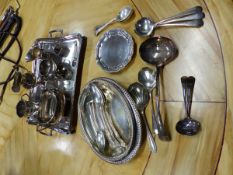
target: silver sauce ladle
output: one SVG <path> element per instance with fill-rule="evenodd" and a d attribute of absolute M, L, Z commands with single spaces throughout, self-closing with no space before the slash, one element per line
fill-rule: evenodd
<path fill-rule="evenodd" d="M 139 49 L 139 52 L 142 59 L 146 62 L 150 64 L 155 65 L 157 69 L 156 74 L 156 114 L 157 112 L 156 118 L 159 138 L 162 140 L 166 140 L 167 141 L 171 139 L 169 134 L 165 128 L 162 121 L 160 111 L 160 83 L 159 78 L 161 69 L 167 64 L 173 60 L 178 56 L 178 50 L 175 44 L 171 39 L 164 37 L 158 36 L 160 37 L 153 37 L 148 39 L 142 43 Z"/>

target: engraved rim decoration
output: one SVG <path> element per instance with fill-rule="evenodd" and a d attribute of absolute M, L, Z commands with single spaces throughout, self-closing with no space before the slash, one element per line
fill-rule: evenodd
<path fill-rule="evenodd" d="M 96 59 L 97 63 L 101 66 L 101 68 L 107 72 L 114 73 L 114 72 L 118 72 L 125 68 L 132 58 L 134 50 L 134 42 L 132 38 L 129 33 L 122 29 L 114 29 L 106 32 L 100 39 L 96 47 Z"/>

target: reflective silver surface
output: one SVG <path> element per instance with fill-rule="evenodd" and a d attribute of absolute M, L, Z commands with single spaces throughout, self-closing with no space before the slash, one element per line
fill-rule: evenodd
<path fill-rule="evenodd" d="M 157 37 L 153 37 L 146 40 L 142 43 L 139 49 L 139 52 L 142 59 L 148 63 L 151 64 L 155 65 L 156 67 L 160 67 L 170 62 L 177 57 L 178 53 L 178 50 L 174 42 L 170 39 L 165 37 L 159 36 Z"/>
<path fill-rule="evenodd" d="M 41 123 L 53 125 L 59 122 L 64 114 L 65 100 L 65 95 L 61 92 L 49 90 L 46 90 L 41 94 L 40 103 L 39 105 L 40 107 L 38 119 Z"/>
<path fill-rule="evenodd" d="M 156 74 L 156 89 L 155 87 L 156 93 L 155 97 L 156 101 L 156 118 L 155 116 L 158 132 L 159 138 L 162 140 L 168 141 L 172 140 L 169 134 L 162 121 L 160 110 L 160 72 L 163 67 L 167 64 L 174 60 L 178 55 L 178 50 L 174 42 L 170 39 L 165 37 L 160 36 L 158 37 L 153 37 L 146 40 L 142 43 L 139 49 L 139 52 L 142 59 L 148 63 L 156 66 L 157 69 Z"/>
<path fill-rule="evenodd" d="M 131 6 L 126 6 L 122 8 L 115 18 L 112 19 L 106 23 L 101 25 L 99 25 L 95 27 L 95 34 L 97 35 L 104 29 L 108 26 L 115 22 L 120 22 L 124 21 L 128 19 L 132 16 L 133 12 L 133 10 Z"/>
<path fill-rule="evenodd" d="M 42 76 L 47 77 L 48 77 L 48 78 L 53 76 L 57 68 L 57 66 L 55 62 L 51 59 L 49 58 L 50 59 L 45 59 L 41 61 L 39 68 L 39 71 Z"/>
<path fill-rule="evenodd" d="M 86 137 L 87 141 L 95 153 L 102 159 L 106 161 L 111 163 L 118 164 L 124 163 L 128 161 L 133 157 L 134 157 L 139 147 L 141 140 L 141 125 L 139 115 L 136 110 L 135 105 L 136 104 L 132 104 L 132 100 L 127 92 L 122 88 L 122 89 L 113 81 L 109 79 L 101 78 L 93 80 L 86 85 L 79 99 L 79 118 L 81 127 Z M 97 103 L 96 104 L 93 95 L 97 93 L 93 93 L 93 85 L 97 87 L 104 95 L 104 104 Z M 104 132 L 101 137 L 98 135 L 98 131 Z M 99 143 L 105 140 L 105 146 Z M 101 141 L 97 142 L 101 138 Z M 98 136 L 100 138 L 96 139 Z"/>
<path fill-rule="evenodd" d="M 142 18 L 136 22 L 135 27 L 135 32 L 140 36 L 148 36 L 152 34 L 154 29 L 154 28 L 163 27 L 167 27 L 171 26 L 172 27 L 176 26 L 187 27 L 200 27 L 204 25 L 203 19 L 205 16 L 205 15 L 202 11 L 202 7 L 198 6 L 192 8 L 178 14 L 168 18 L 166 18 L 158 22 L 154 22 L 152 19 L 145 17 Z"/>
<path fill-rule="evenodd" d="M 151 110 L 152 120 L 152 129 L 155 134 L 158 134 L 158 129 L 155 116 L 154 105 L 153 94 L 153 90 L 156 86 L 156 72 L 151 69 L 147 67 L 145 67 L 141 69 L 138 74 L 138 80 L 149 92 L 151 104 L 150 106 Z"/>
<path fill-rule="evenodd" d="M 18 117 L 22 118 L 21 117 L 29 115 L 33 115 L 34 112 L 34 114 L 38 113 L 39 106 L 37 104 L 30 101 L 30 98 L 28 94 L 24 94 L 21 98 L 21 100 L 17 103 L 16 108 L 16 112 L 18 116 Z M 25 98 L 26 96 L 27 100 Z"/>
<path fill-rule="evenodd" d="M 156 71 L 154 71 L 151 69 L 147 67 L 145 67 L 141 69 L 138 74 L 138 81 L 143 85 L 150 91 L 154 89 L 156 85 Z"/>
<path fill-rule="evenodd" d="M 136 83 L 131 84 L 128 89 L 128 93 L 129 92 L 131 96 L 134 100 L 141 115 L 145 124 L 147 133 L 147 137 L 151 151 L 154 153 L 157 152 L 157 146 L 150 130 L 145 113 L 145 109 L 149 101 L 150 97 L 149 98 L 149 93 L 146 88 L 142 85 L 140 83 L 136 82 Z"/>
<path fill-rule="evenodd" d="M 177 121 L 176 128 L 177 132 L 184 135 L 192 136 L 196 134 L 200 131 L 201 127 L 201 123 L 198 121 L 192 118 L 191 117 L 191 112 L 192 100 L 194 88 L 195 82 L 195 78 L 192 76 L 188 77 L 185 76 L 181 77 L 181 81 L 183 90 L 183 95 L 185 107 L 186 113 L 186 117 L 178 122 Z"/>
<path fill-rule="evenodd" d="M 107 78 L 98 78 L 105 81 L 106 81 L 110 83 L 118 89 L 123 94 L 126 99 L 126 100 L 130 106 L 132 111 L 134 115 L 135 122 L 135 126 L 136 128 L 134 134 L 135 132 L 135 137 L 133 145 L 129 153 L 122 159 L 118 161 L 112 162 L 115 164 L 121 164 L 125 163 L 129 161 L 136 156 L 137 152 L 138 152 L 141 145 L 142 137 L 142 125 L 139 113 L 138 112 L 136 105 L 129 93 L 123 88 L 115 81 L 111 79 Z"/>
<path fill-rule="evenodd" d="M 27 61 L 32 61 L 32 72 L 35 76 L 36 84 L 30 91 L 30 101 L 39 105 L 39 110 L 37 114 L 32 114 L 28 115 L 28 123 L 36 125 L 39 132 L 46 135 L 52 135 L 50 134 L 46 134 L 45 129 L 54 130 L 63 133 L 70 134 L 75 132 L 77 120 L 76 110 L 77 108 L 77 100 L 75 100 L 80 84 L 76 84 L 79 79 L 75 78 L 80 72 L 80 66 L 82 58 L 81 54 L 85 41 L 84 37 L 79 34 L 72 34 L 64 36 L 62 30 L 54 30 L 49 32 L 50 38 L 38 38 L 33 44 L 26 57 Z M 60 33 L 57 35 L 53 34 L 55 33 Z"/>
<path fill-rule="evenodd" d="M 134 42 L 131 36 L 125 31 L 121 29 L 114 29 L 105 33 L 100 39 L 97 45 L 96 50 L 96 60 L 98 64 L 102 67 L 102 69 L 108 72 L 117 72 L 121 70 L 126 67 L 126 66 L 131 60 L 133 55 L 134 47 Z"/>
<path fill-rule="evenodd" d="M 24 88 L 29 89 L 33 88 L 36 84 L 36 80 L 34 74 L 33 74 L 29 72 L 26 73 L 22 75 L 21 83 Z"/>
<path fill-rule="evenodd" d="M 149 18 L 144 17 L 140 19 L 140 21 L 139 19 L 135 25 L 135 31 L 138 35 L 143 36 L 147 36 L 151 35 L 151 34 L 153 31 L 155 24 L 153 20 Z"/>
<path fill-rule="evenodd" d="M 99 82 L 97 83 L 89 83 L 86 87 L 82 93 L 80 97 L 80 104 L 82 123 L 84 127 L 84 131 L 89 141 L 93 147 L 98 152 L 107 158 L 111 160 L 118 160 L 122 158 L 127 154 L 130 149 L 133 139 L 133 131 L 134 127 L 130 109 L 127 108 L 127 104 L 122 96 L 123 95 L 108 83 L 104 82 L 104 83 Z M 100 131 L 104 132 L 104 135 L 107 140 L 104 151 L 95 146 L 96 142 L 96 138 L 98 138 L 98 134 Z M 102 97 L 98 96 L 98 92 L 93 91 L 93 87 L 97 86 L 103 93 L 105 100 L 104 104 L 100 101 Z M 97 128 L 93 127 L 92 122 L 96 122 Z M 97 131 L 95 134 L 95 130 Z"/>
<path fill-rule="evenodd" d="M 25 59 L 27 62 L 35 60 L 35 59 L 40 57 L 42 52 L 41 53 L 41 49 L 37 47 L 33 47 L 35 48 L 31 48 L 28 52 L 25 58 Z"/>

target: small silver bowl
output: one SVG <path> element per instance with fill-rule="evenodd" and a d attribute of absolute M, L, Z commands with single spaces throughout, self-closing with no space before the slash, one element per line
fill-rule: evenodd
<path fill-rule="evenodd" d="M 65 95 L 61 92 L 56 91 L 52 90 L 46 90 L 41 94 L 40 105 L 39 116 L 38 118 L 40 122 L 40 123 L 45 124 L 53 125 L 59 122 L 60 121 L 64 111 L 65 103 Z"/>
<path fill-rule="evenodd" d="M 45 59 L 41 61 L 39 69 L 41 75 L 45 77 L 52 77 L 55 73 L 56 69 L 57 71 L 57 66 L 55 62 L 51 59 Z"/>

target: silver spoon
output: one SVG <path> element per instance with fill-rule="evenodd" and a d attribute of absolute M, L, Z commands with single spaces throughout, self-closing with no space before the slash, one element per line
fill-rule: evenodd
<path fill-rule="evenodd" d="M 97 134 L 96 140 L 98 148 L 102 151 L 104 150 L 106 145 L 106 141 L 105 136 L 103 131 L 98 131 Z"/>
<path fill-rule="evenodd" d="M 124 147 L 126 146 L 125 142 L 121 139 L 119 135 L 114 126 L 110 125 L 110 123 L 105 115 L 105 112 L 103 107 L 105 103 L 105 97 L 102 91 L 93 83 L 90 85 L 90 89 L 93 95 L 96 106 L 96 107 L 100 108 L 96 111 L 100 111 L 98 118 L 100 121 L 101 125 L 102 125 L 107 137 L 108 137 L 109 142 L 111 142 L 111 146 L 117 150 L 119 150 L 124 151 Z"/>
<path fill-rule="evenodd" d="M 98 117 L 96 115 L 96 105 L 94 104 L 102 103 L 101 96 L 100 98 L 99 94 L 96 95 L 95 91 L 95 87 L 91 86 L 90 87 L 90 103 L 89 101 L 90 108 L 93 118 L 91 121 L 91 125 L 93 122 L 93 128 L 95 132 L 96 136 L 95 140 L 97 145 L 99 149 L 99 150 L 104 151 L 106 147 L 107 139 L 104 133 L 103 126 L 103 124 L 99 122 Z"/>
<path fill-rule="evenodd" d="M 158 135 L 158 130 L 155 117 L 154 105 L 152 95 L 153 89 L 154 89 L 156 85 L 155 72 L 149 68 L 147 67 L 145 67 L 141 69 L 138 74 L 138 81 L 148 90 L 151 101 L 151 105 L 152 121 L 152 129 L 156 135 L 157 133 Z"/>
<path fill-rule="evenodd" d="M 178 54 L 178 50 L 176 46 L 172 40 L 168 38 L 164 37 L 154 37 L 148 39 L 142 43 L 139 49 L 139 52 L 142 59 L 148 63 L 156 66 L 157 69 L 156 74 L 156 109 L 157 114 L 156 118 L 158 130 L 159 138 L 162 140 L 170 140 L 170 138 L 169 134 L 166 130 L 162 122 L 160 111 L 160 88 L 159 77 L 161 69 L 167 64 L 176 58 Z"/>
<path fill-rule="evenodd" d="M 90 102 L 87 103 L 90 105 L 90 110 L 92 114 L 91 115 L 93 116 L 93 120 L 91 120 L 91 124 L 96 135 L 95 141 L 96 141 L 97 146 L 99 149 L 99 150 L 103 152 L 105 150 L 106 146 L 106 137 L 103 130 L 101 130 L 97 122 L 97 119 L 96 114 L 94 109 L 95 109 L 93 100 L 92 98 Z"/>
<path fill-rule="evenodd" d="M 176 15 L 165 19 L 158 22 L 154 22 L 152 19 L 144 17 L 137 21 L 135 25 L 135 31 L 138 35 L 143 36 L 147 36 L 151 35 L 154 29 L 160 27 L 172 27 L 176 26 L 191 27 L 200 27 L 204 24 L 202 19 L 206 16 L 205 15 L 202 11 L 202 9 L 200 6 L 196 6 L 196 7 L 189 9 Z"/>
<path fill-rule="evenodd" d="M 185 77 L 181 77 L 181 82 L 182 84 L 184 101 L 186 112 L 186 118 L 182 120 L 179 121 L 176 125 L 176 130 L 181 134 L 190 136 L 194 135 L 198 133 L 201 127 L 201 125 L 198 121 L 191 118 L 191 110 L 193 91 L 195 82 L 195 78 L 191 76 L 192 77 L 187 77 L 183 76 Z"/>
<path fill-rule="evenodd" d="M 106 23 L 101 25 L 96 26 L 95 31 L 96 36 L 105 28 L 111 24 L 115 22 L 121 22 L 126 20 L 130 18 L 129 17 L 133 14 L 133 10 L 131 6 L 126 6 L 122 8 L 116 17 L 112 19 Z"/>
<path fill-rule="evenodd" d="M 151 151 L 153 152 L 157 152 L 157 146 L 154 140 L 149 127 L 145 114 L 145 109 L 149 101 L 149 94 L 146 88 L 144 88 L 141 84 L 136 82 L 136 83 L 131 84 L 128 88 L 128 91 L 135 102 L 138 109 L 142 117 L 145 124 L 147 133 L 147 137 Z"/>

